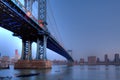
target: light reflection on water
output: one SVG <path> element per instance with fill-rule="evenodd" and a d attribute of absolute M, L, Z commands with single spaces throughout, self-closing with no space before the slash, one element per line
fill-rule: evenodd
<path fill-rule="evenodd" d="M 0 70 L 0 78 L 1 76 L 3 77 L 8 76 L 12 76 L 12 80 L 120 80 L 120 66 L 100 66 L 102 65 L 96 66 L 74 66 L 70 67 L 63 65 L 55 65 L 51 68 L 53 69 L 42 70 L 36 69 L 38 70 L 31 69 L 33 70 L 26 69 L 28 70 L 22 69 L 23 70 L 17 69 L 14 70 L 13 66 L 10 67 L 10 69 L 4 69 Z M 40 75 L 33 76 L 29 77 L 17 77 L 14 75 L 19 74 L 28 74 L 31 73 L 40 73 Z"/>

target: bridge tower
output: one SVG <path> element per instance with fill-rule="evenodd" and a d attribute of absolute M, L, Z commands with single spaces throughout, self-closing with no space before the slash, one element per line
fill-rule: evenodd
<path fill-rule="evenodd" d="M 32 6 L 34 2 L 35 1 L 39 2 L 38 3 L 38 20 L 39 26 L 43 29 L 42 34 L 40 30 L 38 33 L 43 36 L 41 37 L 43 38 L 39 38 L 39 35 L 36 41 L 37 42 L 37 46 L 36 57 L 33 61 L 32 56 L 32 51 L 31 53 L 32 49 L 31 48 L 32 40 L 28 38 L 26 39 L 27 38 L 22 38 L 22 51 L 21 60 L 20 60 L 15 64 L 15 68 L 22 68 L 26 69 L 24 68 L 30 69 L 28 68 L 33 69 L 42 69 L 51 68 L 51 62 L 47 60 L 46 51 L 47 46 L 48 30 L 46 26 L 47 25 L 46 20 L 46 11 L 47 13 L 46 8 L 46 0 L 28 0 L 24 0 L 24 5 L 28 12 L 31 13 L 32 13 Z"/>
<path fill-rule="evenodd" d="M 42 40 L 38 38 L 37 41 L 37 47 L 36 60 L 47 60 L 46 53 L 47 42 L 47 38 L 46 31 L 48 30 L 46 26 L 46 0 L 37 0 L 38 4 L 38 22 L 41 28 L 42 27 L 44 30 L 43 34 L 40 34 L 44 37 L 43 38 Z M 31 51 L 31 47 L 32 41 L 30 39 L 26 40 L 27 39 L 22 39 L 22 54 L 21 59 L 24 60 L 31 60 L 32 59 L 31 54 L 32 54 Z M 24 5 L 28 12 L 32 13 L 32 6 L 35 0 L 24 0 Z"/>
<path fill-rule="evenodd" d="M 39 60 L 39 59 L 43 60 L 47 60 L 46 52 L 47 44 L 47 37 L 46 33 L 48 30 L 46 26 L 47 22 L 46 24 L 46 13 L 47 15 L 46 11 L 47 13 L 46 8 L 47 10 L 46 6 L 47 8 L 46 4 L 46 0 L 37 0 L 38 2 L 38 22 L 41 28 L 42 27 L 44 30 L 43 34 L 40 34 L 44 37 L 43 38 L 41 41 L 38 37 L 37 42 L 37 48 L 36 59 Z"/>

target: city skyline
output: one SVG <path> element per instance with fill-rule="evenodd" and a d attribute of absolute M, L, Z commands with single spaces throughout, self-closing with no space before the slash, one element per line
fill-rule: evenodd
<path fill-rule="evenodd" d="M 109 54 L 110 59 L 114 59 L 112 55 L 116 53 L 120 53 L 120 36 L 119 38 L 120 30 L 120 22 L 119 24 L 120 18 L 120 1 L 114 0 L 116 1 L 108 0 L 103 0 L 97 1 L 93 0 L 89 1 L 90 0 L 85 1 L 77 0 L 74 1 L 70 0 L 68 5 L 68 0 L 58 0 L 56 1 L 49 1 L 50 4 L 56 21 L 57 27 L 59 31 L 66 50 L 71 49 L 73 52 L 73 58 L 79 60 L 79 56 L 80 57 L 88 58 L 86 56 L 94 55 L 95 56 L 100 56 L 100 59 L 104 59 L 103 58 L 102 56 L 105 54 Z M 19 52 L 20 54 L 21 52 L 21 41 L 19 38 L 13 37 L 12 38 L 12 33 L 3 29 L 0 28 L 0 52 L 6 54 L 12 55 L 12 52 L 17 48 Z M 51 54 L 47 54 L 49 58 L 56 58 L 57 54 L 53 52 L 48 50 L 48 52 Z M 49 15 L 51 15 L 50 11 L 48 11 L 48 14 L 51 20 L 52 17 Z M 35 55 L 36 51 L 37 50 L 33 50 L 33 54 Z M 52 25 L 48 24 L 48 28 L 49 27 Z M 51 32 L 55 33 L 51 30 L 50 28 Z M 65 59 L 61 57 L 59 57 L 62 59 Z M 34 48 L 35 47 L 34 45 L 36 44 L 33 44 Z M 12 45 L 13 47 L 10 46 Z"/>
<path fill-rule="evenodd" d="M 120 58 L 119 55 L 120 55 L 120 53 L 114 53 L 112 54 L 112 59 L 109 57 L 110 56 L 109 54 L 105 54 L 102 56 L 103 59 L 100 58 L 99 56 L 96 55 L 96 56 L 95 55 L 90 55 L 85 57 L 79 57 L 79 59 L 74 59 L 75 61 L 79 61 L 80 59 L 84 59 L 84 61 L 87 61 L 88 60 L 88 57 L 91 57 L 92 56 L 92 57 L 96 57 L 96 61 L 98 57 L 99 61 L 105 61 L 105 62 L 109 62 L 109 61 L 115 61 L 115 59 L 117 58 L 117 61 L 119 60 L 120 61 Z M 19 60 L 21 56 L 21 52 L 20 51 L 18 51 L 18 49 L 16 49 L 14 50 L 13 56 L 10 55 L 8 54 L 0 53 L 0 57 L 2 57 L 2 56 L 9 56 L 10 58 L 17 57 L 19 56 Z M 66 60 L 66 59 L 62 59 L 62 58 L 54 58 L 50 60 Z M 35 55 L 32 55 L 32 59 L 35 59 Z M 73 52 L 70 50 L 70 52 L 69 53 Z M 18 56 L 15 55 L 18 55 Z M 49 57 L 49 58 L 51 58 Z M 20 52 L 20 53 L 19 53 Z M 48 53 L 47 53 L 48 54 Z M 72 54 L 71 54 L 72 55 Z M 61 56 L 62 57 L 62 56 Z"/>

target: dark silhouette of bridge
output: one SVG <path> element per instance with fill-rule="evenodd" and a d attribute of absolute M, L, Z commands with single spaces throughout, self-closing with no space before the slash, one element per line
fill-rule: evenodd
<path fill-rule="evenodd" d="M 16 36 L 22 39 L 22 51 L 21 60 L 32 60 L 31 46 L 32 42 L 36 42 L 37 43 L 37 47 L 36 60 L 42 59 L 44 60 L 48 59 L 46 57 L 46 48 L 48 48 L 63 56 L 69 61 L 74 61 L 72 57 L 70 55 L 64 48 L 64 47 L 60 45 L 58 41 L 53 37 L 47 28 L 46 15 L 46 0 L 38 0 L 38 12 L 39 16 L 38 17 L 38 21 L 31 13 L 31 8 L 32 2 L 33 4 L 34 0 L 25 0 L 25 4 L 24 6 L 17 0 L 0 0 L 0 27 L 2 27 L 12 32 L 13 32 L 13 36 Z M 26 9 L 29 8 L 30 8 L 30 9 Z M 29 5 L 30 3 L 31 5 Z"/>

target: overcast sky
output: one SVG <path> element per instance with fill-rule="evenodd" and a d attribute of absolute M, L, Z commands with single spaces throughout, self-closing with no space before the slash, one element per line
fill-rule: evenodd
<path fill-rule="evenodd" d="M 46 15 L 50 18 L 48 21 L 48 29 L 50 30 L 53 35 L 57 34 L 58 40 L 62 40 L 62 41 L 66 49 L 72 49 L 73 51 L 73 55 L 74 59 L 78 59 L 83 58 L 87 59 L 88 56 L 96 56 L 103 60 L 105 54 L 108 54 L 109 57 L 112 61 L 115 53 L 120 53 L 120 35 L 119 37 L 120 31 L 120 0 L 49 0 L 48 3 L 48 15 Z M 19 49 L 19 53 L 21 53 L 21 40 L 18 38 L 12 37 L 10 32 L 0 28 L 0 52 L 6 54 L 13 55 L 14 51 L 16 48 Z M 48 58 L 53 59 L 57 56 L 57 59 L 59 56 L 62 60 L 63 58 L 54 53 L 50 51 L 47 52 L 53 54 L 48 54 Z M 36 14 L 36 8 L 33 8 L 33 12 L 35 16 Z M 33 50 L 33 54 L 35 54 L 36 50 L 34 48 Z M 57 28 L 56 29 L 55 24 L 57 24 Z M 55 22 L 57 23 L 54 23 L 54 19 L 55 19 Z M 34 2 L 34 6 L 36 6 L 35 4 Z M 53 17 L 52 15 L 54 15 L 54 18 Z M 61 37 L 58 36 L 59 34 Z M 35 44 L 32 45 L 35 46 Z M 51 56 L 55 55 L 54 56 L 54 57 Z"/>

